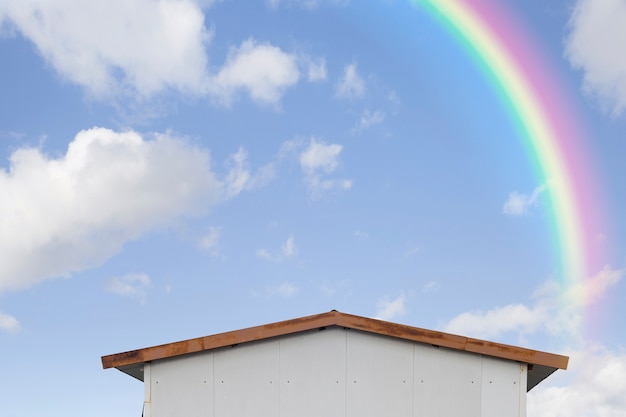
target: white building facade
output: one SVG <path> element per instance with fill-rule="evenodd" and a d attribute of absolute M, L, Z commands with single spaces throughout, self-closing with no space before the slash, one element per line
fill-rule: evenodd
<path fill-rule="evenodd" d="M 440 416 L 526 417 L 526 392 L 557 369 L 567 368 L 567 357 L 432 331 L 332 311 L 324 314 L 102 357 L 104 368 L 115 367 L 144 382 L 144 417 L 434 417 Z"/>

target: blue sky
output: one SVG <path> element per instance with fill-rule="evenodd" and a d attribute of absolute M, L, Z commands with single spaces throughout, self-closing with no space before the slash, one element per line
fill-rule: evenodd
<path fill-rule="evenodd" d="M 423 9 L 405 1 L 276 0 L 255 2 L 199 0 L 68 0 L 61 2 L 4 0 L 0 10 L 0 416 L 137 416 L 141 411 L 143 384 L 120 372 L 100 369 L 103 355 L 337 309 L 344 312 L 571 355 L 570 370 L 553 375 L 529 394 L 529 416 L 626 416 L 626 338 L 620 318 L 625 316 L 626 211 L 626 136 L 626 29 L 626 4 L 620 0 L 506 1 L 523 26 L 539 40 L 583 120 L 602 201 L 594 202 L 606 215 L 607 230 L 597 231 L 611 242 L 601 283 L 589 305 L 569 305 L 560 295 L 558 250 L 553 240 L 549 201 L 544 192 L 530 197 L 543 185 L 494 88 L 461 45 Z M 571 327 L 585 311 L 594 311 L 592 336 L 583 337 Z M 512 193 L 528 197 L 510 211 Z"/>

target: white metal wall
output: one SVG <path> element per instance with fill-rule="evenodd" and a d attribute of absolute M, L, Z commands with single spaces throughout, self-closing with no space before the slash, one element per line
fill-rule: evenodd
<path fill-rule="evenodd" d="M 350 330 L 333 327 L 323 330 L 303 333 L 154 362 L 147 365 L 143 375 L 146 383 L 144 417 L 440 417 L 461 415 L 468 417 L 526 417 L 526 366 L 515 362 Z"/>

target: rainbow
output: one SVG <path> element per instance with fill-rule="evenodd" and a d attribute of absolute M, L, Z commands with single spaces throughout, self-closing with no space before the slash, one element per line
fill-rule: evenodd
<path fill-rule="evenodd" d="M 480 65 L 496 91 L 502 98 L 529 151 L 534 167 L 547 186 L 552 220 L 559 253 L 559 266 L 558 277 L 564 292 L 587 279 L 601 267 L 597 235 L 601 229 L 599 223 L 601 217 L 597 211 L 598 200 L 595 188 L 597 183 L 592 176 L 595 171 L 584 147 L 583 130 L 579 124 L 577 115 L 558 79 L 552 73 L 550 64 L 541 53 L 541 49 L 503 6 L 500 1 L 476 0 L 415 0 L 416 5 L 423 8 L 442 22 L 447 29 Z"/>

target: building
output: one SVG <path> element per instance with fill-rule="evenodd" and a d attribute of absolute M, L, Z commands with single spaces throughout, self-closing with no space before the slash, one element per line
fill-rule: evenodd
<path fill-rule="evenodd" d="M 346 314 L 334 310 L 326 313 L 101 357 L 104 368 L 115 368 L 145 383 L 144 417 L 369 417 L 471 416 L 490 417 L 522 417 L 526 415 L 526 393 L 558 369 L 566 369 L 569 357 Z"/>

